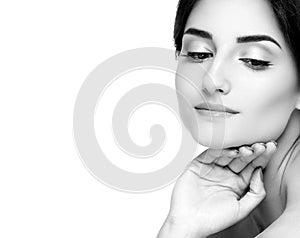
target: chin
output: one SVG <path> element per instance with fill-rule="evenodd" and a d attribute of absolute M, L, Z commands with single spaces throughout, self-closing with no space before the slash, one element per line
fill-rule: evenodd
<path fill-rule="evenodd" d="M 203 146 L 207 147 L 211 149 L 222 149 L 234 147 L 238 147 L 242 145 L 241 143 L 237 142 L 229 143 L 226 141 L 215 141 L 217 140 L 212 141 L 200 140 L 202 139 L 199 140 L 196 142 Z"/>
<path fill-rule="evenodd" d="M 219 149 L 239 147 L 245 145 L 251 146 L 253 144 L 258 142 L 262 142 L 265 143 L 271 140 L 277 140 L 280 135 L 278 134 L 281 134 L 276 132 L 272 133 L 268 132 L 260 134 L 259 136 L 257 133 L 252 133 L 252 131 L 248 131 L 248 134 L 245 130 L 244 133 L 239 133 L 239 135 L 235 135 L 232 133 L 225 132 L 221 132 L 212 134 L 211 132 L 204 133 L 203 130 L 201 134 L 194 133 L 195 131 L 194 132 L 190 132 L 194 140 L 199 144 L 206 147 L 213 149 Z"/>
<path fill-rule="evenodd" d="M 225 126 L 224 123 L 218 123 L 212 124 L 211 122 L 201 121 L 197 121 L 185 120 L 186 127 L 195 141 L 197 143 L 203 146 L 214 149 L 222 149 L 226 148 L 239 147 L 245 145 L 251 146 L 252 144 L 260 142 L 265 143 L 269 142 L 271 140 L 277 140 L 281 135 L 283 133 L 287 123 L 277 120 L 270 121 L 269 119 L 261 121 L 263 122 L 258 124 L 256 121 L 244 121 L 241 123 L 230 123 Z M 189 119 L 192 117 L 188 117 L 184 119 Z"/>
<path fill-rule="evenodd" d="M 203 130 L 201 134 L 194 133 L 196 132 L 192 130 L 191 135 L 196 142 L 197 143 L 203 146 L 213 149 L 220 149 L 228 147 L 227 142 L 224 137 L 224 136 L 219 135 L 218 137 L 216 133 L 212 134 L 213 133 L 204 133 Z"/>

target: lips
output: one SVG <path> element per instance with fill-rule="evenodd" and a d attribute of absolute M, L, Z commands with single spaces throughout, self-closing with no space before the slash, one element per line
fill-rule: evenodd
<path fill-rule="evenodd" d="M 238 114 L 239 112 L 235 110 L 220 104 L 203 103 L 201 103 L 197 105 L 194 108 L 197 110 L 205 110 L 219 112 L 235 114 Z"/>

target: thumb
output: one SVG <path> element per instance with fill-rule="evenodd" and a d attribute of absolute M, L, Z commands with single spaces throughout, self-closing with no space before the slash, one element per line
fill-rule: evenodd
<path fill-rule="evenodd" d="M 266 194 L 266 192 L 264 188 L 263 179 L 262 169 L 258 168 L 253 172 L 252 177 L 250 181 L 250 188 L 249 190 L 241 200 L 240 198 L 239 204 L 240 206 L 238 220 L 242 220 L 265 198 Z"/>

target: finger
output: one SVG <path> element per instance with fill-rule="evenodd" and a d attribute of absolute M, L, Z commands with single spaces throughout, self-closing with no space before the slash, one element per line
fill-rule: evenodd
<path fill-rule="evenodd" d="M 253 173 L 250 183 L 250 188 L 248 192 L 240 199 L 239 204 L 240 208 L 239 210 L 238 221 L 239 221 L 243 219 L 264 199 L 266 195 L 266 192 L 264 188 L 262 170 L 260 167 L 260 169 L 256 169 Z"/>
<path fill-rule="evenodd" d="M 231 150 L 229 149 L 207 149 L 207 150 L 202 153 L 202 154 L 197 157 L 197 159 L 203 163 L 209 164 L 214 162 L 216 159 L 224 156 L 231 155 Z"/>
<path fill-rule="evenodd" d="M 242 171 L 247 165 L 249 162 L 253 160 L 254 149 L 248 146 L 243 146 L 239 148 L 239 154 L 240 156 L 231 161 L 228 165 L 228 166 L 233 172 L 238 173 Z"/>
<path fill-rule="evenodd" d="M 245 187 L 246 185 L 248 186 L 250 182 L 253 172 L 256 168 L 251 165 L 253 164 L 249 163 L 239 174 L 239 175 L 241 178 L 240 185 L 241 187 Z"/>
<path fill-rule="evenodd" d="M 256 143 L 254 144 L 250 147 L 254 149 L 254 153 L 257 155 L 258 155 L 262 154 L 265 150 L 266 148 L 265 143 Z"/>
<path fill-rule="evenodd" d="M 224 156 L 217 158 L 215 161 L 216 164 L 223 167 L 228 165 L 234 158 L 235 160 L 235 158 L 231 156 L 232 157 L 227 156 Z"/>
<path fill-rule="evenodd" d="M 254 150 L 252 147 L 247 146 L 243 146 L 239 148 L 240 155 L 244 157 L 245 157 L 249 156 L 253 154 Z"/>
<path fill-rule="evenodd" d="M 239 150 L 237 149 L 230 149 L 226 155 L 226 156 L 231 157 L 235 157 L 239 156 Z"/>
<path fill-rule="evenodd" d="M 184 172 L 184 173 L 189 172 L 191 172 L 196 175 L 200 178 L 211 181 L 212 182 L 221 182 L 222 180 L 221 175 L 225 173 L 223 171 L 224 169 L 223 168 L 218 166 L 214 163 L 208 164 L 202 162 L 197 159 L 194 159 L 189 163 Z"/>
<path fill-rule="evenodd" d="M 215 165 L 212 163 L 207 163 L 203 162 L 198 158 L 200 157 L 197 157 L 191 161 L 186 167 L 186 170 L 190 170 L 191 169 L 199 174 L 203 173 L 207 173 L 206 172 L 211 170 L 211 168 Z"/>
<path fill-rule="evenodd" d="M 264 152 L 254 160 L 252 162 L 252 166 L 256 168 L 259 167 L 265 168 L 272 156 L 275 152 L 277 148 L 277 143 L 273 141 L 272 141 L 265 144 L 266 148 Z"/>
<path fill-rule="evenodd" d="M 259 167 L 260 166 L 256 166 L 251 163 L 253 160 L 249 163 L 248 163 L 246 167 L 240 173 L 240 174 L 242 178 L 244 183 L 249 184 L 252 174 L 255 169 Z M 251 146 L 254 150 L 254 151 L 253 155 L 255 159 L 262 155 L 266 150 L 266 144 L 264 143 L 256 143 Z"/>
<path fill-rule="evenodd" d="M 251 146 L 252 147 L 247 146 L 243 146 L 239 148 L 239 155 L 242 156 L 237 159 L 233 160 L 229 166 L 234 172 L 238 173 L 242 171 L 247 165 L 259 156 L 264 152 L 266 148 L 264 144 L 265 143 L 256 143 Z"/>
<path fill-rule="evenodd" d="M 235 158 L 239 156 L 239 150 L 237 149 L 228 149 L 223 151 L 225 152 L 222 154 L 223 155 L 219 157 L 213 162 L 220 166 L 222 167 L 226 166 Z"/>
<path fill-rule="evenodd" d="M 244 162 L 245 166 L 251 162 L 259 156 L 264 152 L 266 148 L 264 144 L 265 143 L 256 143 L 251 146 L 252 147 L 245 146 L 240 148 L 240 155 L 243 156 L 239 159 Z"/>
<path fill-rule="evenodd" d="M 254 144 L 250 147 L 253 153 L 252 154 L 248 156 L 244 156 L 242 159 L 245 163 L 249 164 L 251 162 L 256 158 L 262 154 L 265 150 L 266 148 L 264 143 L 256 143 Z"/>

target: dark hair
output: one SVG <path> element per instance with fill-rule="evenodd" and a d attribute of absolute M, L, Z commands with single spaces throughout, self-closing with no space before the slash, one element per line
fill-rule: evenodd
<path fill-rule="evenodd" d="M 267 0 L 271 5 L 276 16 L 281 30 L 292 52 L 296 62 L 298 72 L 300 72 L 300 0 Z M 186 23 L 189 16 L 196 2 L 201 0 L 179 0 L 175 21 L 174 28 L 174 42 L 177 54 L 181 51 L 182 45 L 182 40 Z"/>

